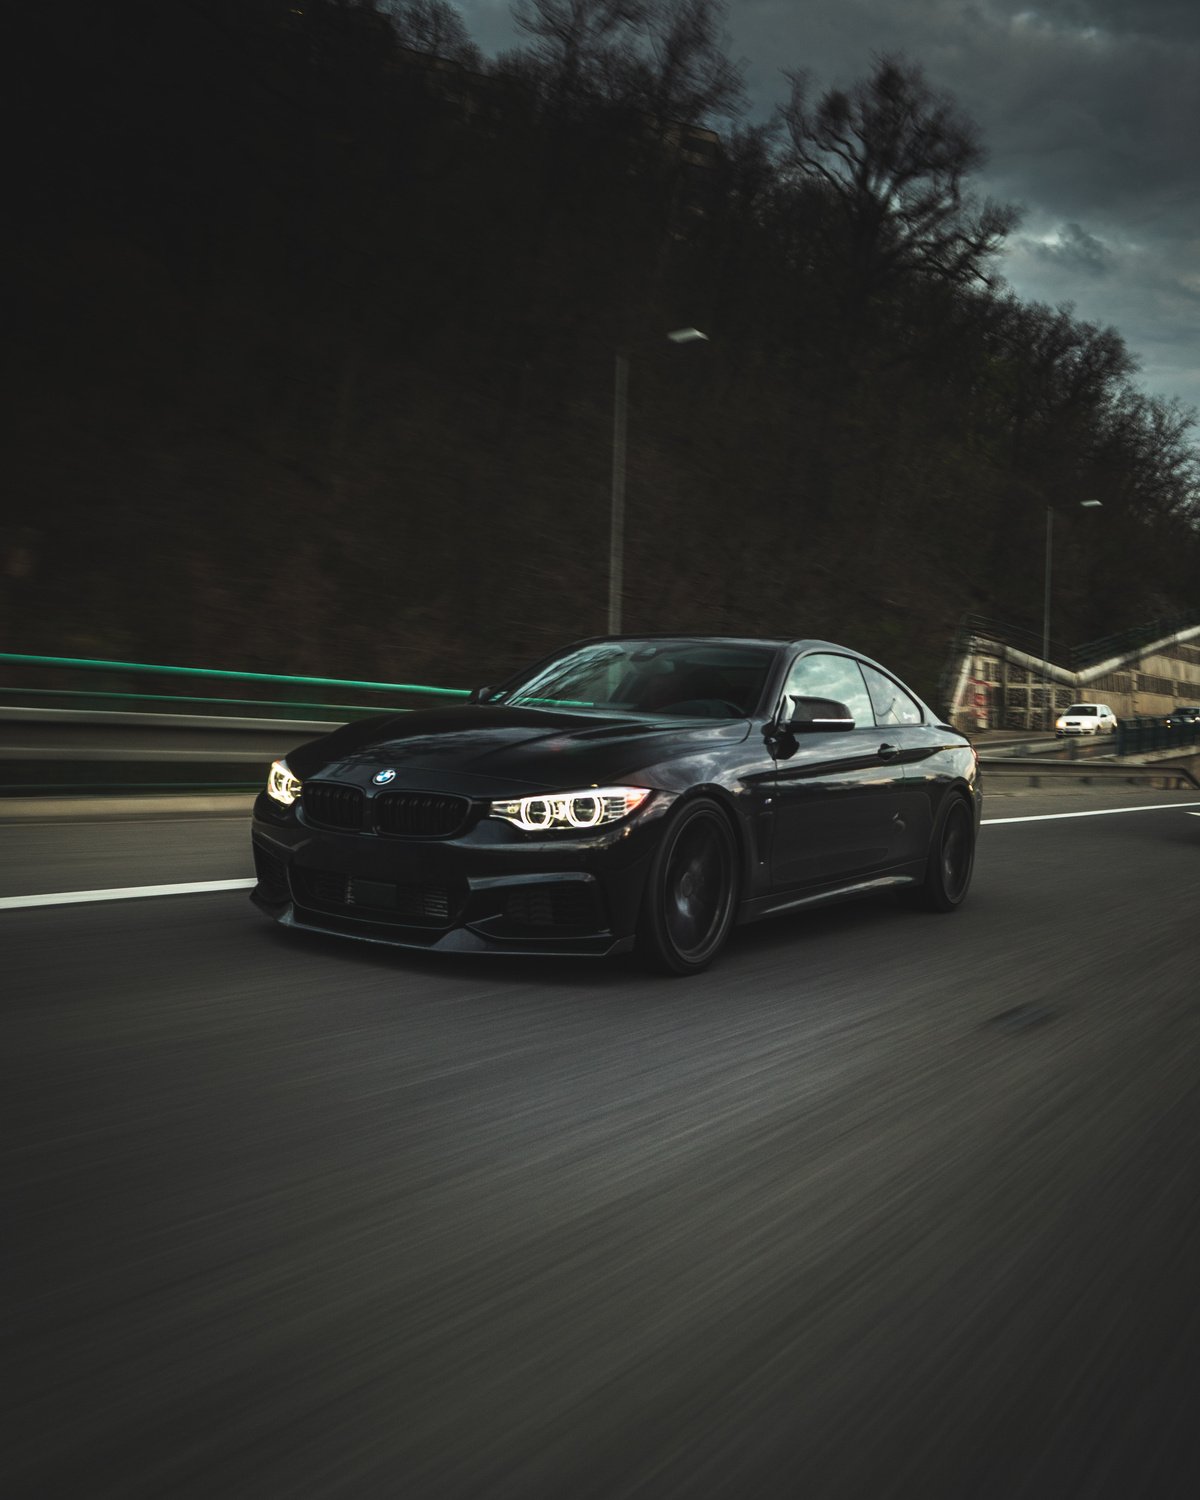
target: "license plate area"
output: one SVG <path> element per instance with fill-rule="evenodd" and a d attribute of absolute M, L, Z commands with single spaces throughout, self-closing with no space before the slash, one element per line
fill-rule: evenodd
<path fill-rule="evenodd" d="M 348 875 L 344 872 L 311 869 L 294 865 L 290 872 L 294 898 L 299 906 L 319 911 L 340 913 L 348 917 L 422 927 L 442 928 L 452 925 L 466 893 L 453 882 L 403 882 L 383 881 Z"/>
<path fill-rule="evenodd" d="M 399 904 L 397 884 L 353 877 L 348 882 L 348 903 L 383 910 L 396 910 Z"/>

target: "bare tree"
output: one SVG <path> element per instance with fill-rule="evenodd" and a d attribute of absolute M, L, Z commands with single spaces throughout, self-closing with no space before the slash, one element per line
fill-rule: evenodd
<path fill-rule="evenodd" d="M 532 52 L 548 81 L 551 101 L 558 105 L 618 77 L 624 79 L 628 59 L 632 56 L 631 33 L 646 22 L 650 0 L 515 0 L 511 11 L 518 28 L 532 39 Z"/>
<path fill-rule="evenodd" d="M 980 204 L 963 190 L 965 179 L 985 161 L 976 126 L 947 97 L 932 90 L 919 67 L 886 55 L 878 61 L 870 77 L 847 90 L 829 90 L 814 105 L 809 102 L 809 77 L 803 72 L 790 72 L 791 97 L 780 113 L 788 142 L 781 164 L 785 172 L 822 183 L 837 207 L 846 237 L 847 271 L 858 293 L 868 295 L 902 272 L 926 273 L 954 283 L 989 282 L 987 263 L 1019 218 L 1017 209 L 988 200 Z"/>
<path fill-rule="evenodd" d="M 444 0 L 386 0 L 380 9 L 390 17 L 398 40 L 402 46 L 414 51 L 455 61 L 471 68 L 478 68 L 482 56 L 474 44 L 458 11 Z"/>
<path fill-rule="evenodd" d="M 729 37 L 722 28 L 726 12 L 725 0 L 656 0 L 647 16 L 648 53 L 640 62 L 641 92 L 647 109 L 659 120 L 692 125 L 712 116 L 735 118 L 744 107 L 745 95 L 742 71 L 728 56 Z"/>

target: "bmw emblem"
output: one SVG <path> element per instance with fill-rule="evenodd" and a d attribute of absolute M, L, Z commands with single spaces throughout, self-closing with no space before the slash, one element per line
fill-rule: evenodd
<path fill-rule="evenodd" d="M 378 772 L 372 777 L 374 784 L 381 786 L 387 785 L 394 781 L 397 774 L 395 770 L 389 768 Z"/>

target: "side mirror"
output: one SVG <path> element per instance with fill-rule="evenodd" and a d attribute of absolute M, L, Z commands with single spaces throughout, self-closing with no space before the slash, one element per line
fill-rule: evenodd
<path fill-rule="evenodd" d="M 855 727 L 855 722 L 847 706 L 835 700 L 797 696 L 785 699 L 785 712 L 781 728 L 794 734 L 849 731 Z"/>
<path fill-rule="evenodd" d="M 479 704 L 486 703 L 490 701 L 496 688 L 490 686 L 474 687 L 470 692 L 466 702 L 469 704 Z"/>

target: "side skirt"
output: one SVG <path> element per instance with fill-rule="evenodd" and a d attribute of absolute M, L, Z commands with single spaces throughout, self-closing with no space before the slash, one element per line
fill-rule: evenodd
<path fill-rule="evenodd" d="M 736 920 L 738 926 L 781 914 L 858 898 L 914 885 L 920 880 L 919 874 L 906 874 L 887 875 L 801 894 L 776 892 L 743 902 L 739 908 Z"/>

